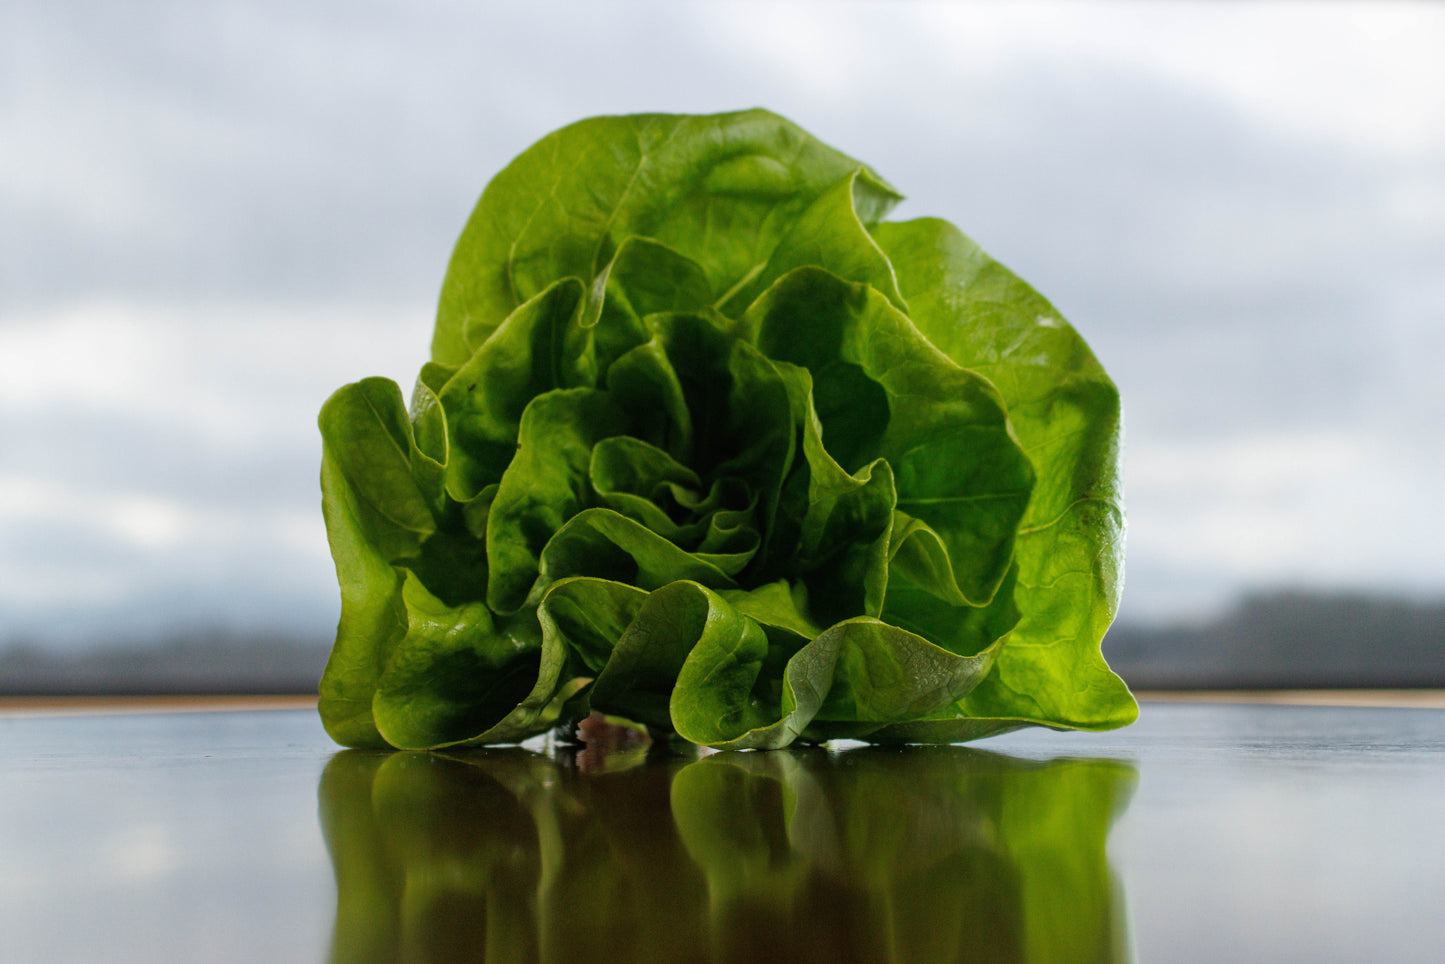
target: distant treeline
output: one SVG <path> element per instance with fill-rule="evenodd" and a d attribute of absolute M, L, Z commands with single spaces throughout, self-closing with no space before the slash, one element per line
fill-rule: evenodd
<path fill-rule="evenodd" d="M 1105 638 L 1104 651 L 1111 665 L 1136 689 L 1348 687 L 1445 687 L 1445 601 L 1427 604 L 1369 595 L 1280 592 L 1245 598 L 1233 611 L 1205 624 L 1158 627 L 1116 625 Z M 111 644 L 68 655 L 22 643 L 0 646 L 0 694 L 25 694 L 314 693 L 329 650 L 330 640 L 206 631 L 181 634 L 158 643 Z"/>
<path fill-rule="evenodd" d="M 1200 625 L 1149 628 L 1117 624 L 1106 637 L 1103 650 L 1110 664 L 1135 688 L 1445 687 L 1445 602 L 1423 603 L 1364 594 L 1280 592 L 1245 598 L 1230 614 Z"/>

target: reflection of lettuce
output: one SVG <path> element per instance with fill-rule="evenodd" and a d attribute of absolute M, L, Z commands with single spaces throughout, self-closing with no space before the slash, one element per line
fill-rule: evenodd
<path fill-rule="evenodd" d="M 687 961 L 1111 962 L 1129 959 L 1121 902 L 1104 854 L 1107 828 L 1133 788 L 1133 768 L 1111 761 L 1024 762 L 958 747 L 900 754 L 881 751 L 715 756 L 690 764 L 664 760 L 593 778 L 519 750 L 466 755 L 341 753 L 328 765 L 320 789 L 322 820 L 337 875 L 338 905 L 332 960 Z"/>
<path fill-rule="evenodd" d="M 781 747 L 797 739 L 952 742 L 1029 724 L 1102 730 L 1132 721 L 1136 704 L 1098 652 L 1120 593 L 1123 521 L 1117 473 L 1119 396 L 1082 340 L 1045 300 L 942 220 L 882 221 L 899 196 L 872 172 L 767 111 L 703 117 L 653 115 L 589 119 L 550 135 L 516 159 L 486 189 L 456 248 L 443 290 L 431 353 L 407 408 L 395 383 L 373 377 L 340 389 L 322 408 L 324 511 L 342 590 L 342 620 L 320 692 L 327 731 L 345 745 L 415 747 L 518 741 L 591 707 L 718 747 Z"/>

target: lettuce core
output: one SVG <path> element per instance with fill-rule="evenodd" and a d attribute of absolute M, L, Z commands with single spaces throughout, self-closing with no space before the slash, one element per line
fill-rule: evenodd
<path fill-rule="evenodd" d="M 1100 730 L 1132 723 L 1138 707 L 1098 649 L 1122 590 L 1123 512 L 1119 477 L 1119 394 L 1081 338 L 1044 299 L 944 220 L 882 221 L 901 196 L 869 169 L 766 110 L 707 116 L 639 115 L 587 119 L 548 135 L 507 166 L 486 188 L 455 249 L 442 292 L 431 352 L 407 406 L 396 383 L 372 377 L 339 389 L 321 410 L 323 512 L 343 598 L 337 638 L 320 687 L 325 728 L 343 745 L 414 748 L 516 742 L 597 710 L 718 748 L 776 748 L 803 741 L 955 742 L 1029 725 Z"/>

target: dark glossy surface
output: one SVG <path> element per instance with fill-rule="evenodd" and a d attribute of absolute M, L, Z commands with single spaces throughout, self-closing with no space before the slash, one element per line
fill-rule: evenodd
<path fill-rule="evenodd" d="M 962 748 L 814 751 L 679 758 L 545 756 L 513 750 L 457 755 L 336 753 L 310 712 L 0 719 L 0 961 L 387 960 L 527 959 L 1025 961 L 1440 961 L 1445 943 L 1445 711 L 1147 705 L 1136 727 L 1103 736 L 1026 731 Z"/>

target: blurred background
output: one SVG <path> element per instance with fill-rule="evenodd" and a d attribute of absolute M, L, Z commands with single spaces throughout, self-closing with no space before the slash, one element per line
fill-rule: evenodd
<path fill-rule="evenodd" d="M 340 608 L 319 509 L 317 409 L 336 386 L 377 373 L 409 386 L 426 355 L 435 300 L 451 247 L 484 184 L 508 160 L 548 131 L 589 114 L 769 107 L 873 166 L 910 197 L 896 216 L 945 216 L 1048 296 L 1088 339 L 1120 387 L 1125 401 L 1128 571 L 1123 607 L 1104 653 L 1134 686 L 1445 685 L 1445 518 L 1439 506 L 1445 464 L 1445 98 L 1445 7 L 1420 4 L 779 2 L 221 2 L 8 0 L 0 10 L 0 691 L 312 690 Z"/>

